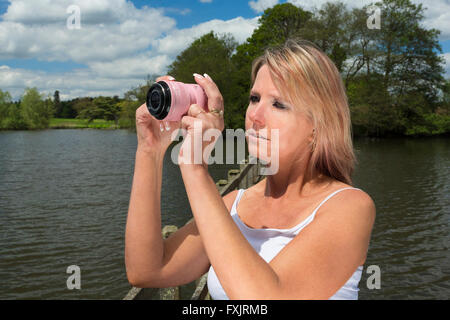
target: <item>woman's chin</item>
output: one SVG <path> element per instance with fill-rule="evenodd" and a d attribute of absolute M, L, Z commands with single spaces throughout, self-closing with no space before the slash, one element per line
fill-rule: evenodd
<path fill-rule="evenodd" d="M 258 159 L 261 163 L 266 164 L 270 163 L 271 161 L 270 152 L 263 152 L 260 150 L 259 150 L 257 146 L 253 146 L 249 145 L 248 148 L 249 154 L 250 156 Z"/>

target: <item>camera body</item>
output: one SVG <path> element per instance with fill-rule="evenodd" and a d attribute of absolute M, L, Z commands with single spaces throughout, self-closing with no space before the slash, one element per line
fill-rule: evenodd
<path fill-rule="evenodd" d="M 189 108 L 192 104 L 197 104 L 206 111 L 208 111 L 206 94 L 202 88 L 197 84 L 187 84 L 175 81 L 159 81 L 151 86 L 147 94 L 146 105 L 150 114 L 158 120 L 173 121 L 180 121 L 182 117 L 186 114 Z"/>

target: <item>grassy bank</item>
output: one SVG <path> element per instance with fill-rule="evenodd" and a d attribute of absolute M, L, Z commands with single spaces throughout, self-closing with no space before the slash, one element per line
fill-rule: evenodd
<path fill-rule="evenodd" d="M 105 120 L 101 119 L 97 119 L 90 122 L 85 119 L 72 119 L 56 118 L 50 119 L 49 129 L 76 129 L 83 128 L 106 129 L 115 129 L 119 128 L 116 126 L 114 121 Z"/>

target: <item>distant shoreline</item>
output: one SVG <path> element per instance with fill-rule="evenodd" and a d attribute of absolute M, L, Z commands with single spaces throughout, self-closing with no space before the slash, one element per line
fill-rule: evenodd
<path fill-rule="evenodd" d="M 111 120 L 96 119 L 90 122 L 85 119 L 73 119 L 55 118 L 51 118 L 48 129 L 88 129 L 86 128 L 95 129 L 104 129 L 108 130 L 123 129 L 128 129 L 115 124 L 117 123 Z"/>
<path fill-rule="evenodd" d="M 49 122 L 49 126 L 47 128 L 39 129 L 11 129 L 1 128 L 0 132 L 11 131 L 33 131 L 37 130 L 60 129 L 89 129 L 112 130 L 135 130 L 135 128 L 129 125 L 124 125 L 124 123 L 119 120 L 119 122 L 117 125 L 114 120 L 95 119 L 90 122 L 86 119 L 66 118 L 51 118 Z M 388 138 L 410 138 L 414 139 L 423 138 L 446 137 L 450 135 L 447 133 L 428 135 L 424 134 L 420 135 L 413 135 L 409 136 L 405 135 L 398 135 L 390 134 L 377 137 L 375 136 L 368 136 L 354 133 L 352 138 L 362 138 L 379 139 Z"/>

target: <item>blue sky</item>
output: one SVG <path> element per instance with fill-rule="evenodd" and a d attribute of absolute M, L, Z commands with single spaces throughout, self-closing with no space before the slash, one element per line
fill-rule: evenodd
<path fill-rule="evenodd" d="M 246 40 L 257 26 L 257 20 L 264 9 L 287 1 L 310 10 L 315 6 L 319 7 L 327 0 L 193 0 L 189 1 L 173 0 L 38 0 L 0 0 L 0 89 L 9 91 L 15 99 L 19 99 L 26 87 L 36 87 L 43 93 L 50 94 L 59 89 L 63 100 L 80 96 L 121 95 L 129 89 L 143 82 L 147 74 L 163 74 L 174 58 L 196 38 L 212 30 L 218 33 L 231 33 L 240 43 Z M 425 26 L 442 30 L 440 40 L 447 63 L 447 76 L 450 76 L 450 0 L 427 0 L 421 1 L 427 9 L 425 17 Z M 81 9 L 81 30 L 68 30 L 66 21 L 70 14 L 65 11 L 73 3 Z M 373 1 L 368 0 L 342 0 L 348 7 L 359 6 Z"/>
<path fill-rule="evenodd" d="M 132 1 L 136 7 L 140 8 L 144 6 L 163 7 L 161 8 L 175 9 L 173 12 L 169 11 L 168 15 L 176 19 L 178 28 L 188 28 L 194 25 L 214 19 L 228 20 L 240 16 L 247 18 L 251 18 L 258 15 L 252 10 L 247 1 L 237 0 L 217 0 L 203 3 L 198 0 L 194 0 L 188 1 L 184 0 L 136 0 Z M 184 15 L 182 14 L 183 10 L 189 10 Z M 280 1 L 281 3 L 286 1 Z"/>

